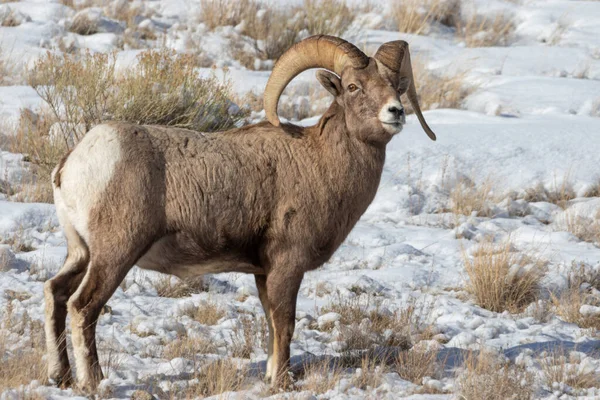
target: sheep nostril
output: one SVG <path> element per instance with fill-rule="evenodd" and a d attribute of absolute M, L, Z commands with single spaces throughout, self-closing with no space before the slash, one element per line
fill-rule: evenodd
<path fill-rule="evenodd" d="M 388 109 L 388 111 L 396 116 L 396 117 L 400 117 L 404 115 L 404 111 L 403 107 L 389 106 Z"/>

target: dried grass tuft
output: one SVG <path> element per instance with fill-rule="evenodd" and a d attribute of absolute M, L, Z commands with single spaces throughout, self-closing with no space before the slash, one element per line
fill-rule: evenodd
<path fill-rule="evenodd" d="M 540 285 L 545 273 L 545 265 L 539 260 L 534 260 L 512 251 L 510 242 L 508 239 L 504 244 L 496 245 L 489 241 L 481 243 L 471 257 L 463 251 L 463 259 L 468 277 L 467 289 L 475 298 L 478 305 L 491 311 L 500 312 L 507 310 L 511 312 L 520 312 L 525 307 L 539 298 Z"/>
<path fill-rule="evenodd" d="M 465 21 L 460 21 L 456 28 L 458 37 L 464 42 L 467 47 L 481 47 L 504 46 L 509 45 L 515 29 L 515 25 L 511 18 L 502 13 L 498 13 L 492 18 L 475 13 L 471 17 Z"/>
<path fill-rule="evenodd" d="M 565 288 L 559 291 L 551 292 L 550 297 L 556 313 L 566 322 L 573 323 L 584 329 L 591 329 L 597 332 L 600 328 L 600 313 L 594 312 L 596 307 L 600 307 L 600 295 L 597 294 L 600 289 L 600 268 L 590 266 L 584 263 L 573 262 L 567 272 L 567 283 Z"/>
<path fill-rule="evenodd" d="M 424 377 L 433 377 L 437 372 L 437 366 L 436 362 L 437 358 L 437 351 L 428 350 L 423 346 L 417 346 L 409 350 L 401 351 L 395 360 L 394 365 L 394 369 L 402 379 L 412 382 L 418 385 L 422 385 Z"/>
<path fill-rule="evenodd" d="M 520 400 L 528 400 L 533 398 L 534 392 L 534 376 L 523 367 L 513 365 L 506 362 L 488 350 L 480 350 L 477 355 L 474 351 L 468 352 L 464 361 L 462 372 L 456 377 L 456 393 L 458 398 L 466 400 L 503 400 L 507 399 Z"/>
<path fill-rule="evenodd" d="M 440 72 L 427 69 L 424 60 L 418 57 L 414 57 L 412 61 L 413 65 L 413 72 L 420 106 L 422 110 L 438 109 L 443 108 L 461 108 L 463 104 L 464 99 L 476 89 L 476 86 L 466 81 L 467 72 L 463 72 L 457 73 L 451 76 Z M 407 98 L 404 94 L 402 101 L 408 114 L 415 113 Z"/>
<path fill-rule="evenodd" d="M 174 394 L 176 398 L 194 399 L 220 395 L 227 392 L 236 392 L 244 389 L 247 385 L 247 368 L 231 359 L 218 359 L 220 360 L 210 361 L 203 365 L 195 372 L 193 381 L 186 387 Z"/>
<path fill-rule="evenodd" d="M 449 197 L 450 203 L 450 211 L 455 214 L 470 216 L 475 213 L 479 217 L 489 217 L 493 216 L 493 211 L 491 206 L 495 203 L 494 188 L 492 178 L 488 178 L 479 184 L 477 184 L 467 179 L 460 179 L 455 186 L 451 189 Z"/>
<path fill-rule="evenodd" d="M 567 350 L 560 348 L 555 348 L 547 352 L 542 353 L 538 359 L 541 369 L 541 379 L 543 384 L 547 390 L 552 391 L 558 386 L 562 384 L 567 385 L 573 389 L 584 389 L 596 387 L 600 381 L 600 374 L 595 371 L 583 368 L 579 357 L 572 357 Z"/>
<path fill-rule="evenodd" d="M 321 360 L 309 360 L 303 365 L 302 376 L 299 385 L 303 390 L 307 390 L 316 395 L 325 393 L 338 387 L 344 371 L 340 363 L 331 358 L 325 358 Z"/>
<path fill-rule="evenodd" d="M 44 381 L 46 376 L 45 345 L 42 323 L 37 320 L 31 319 L 26 312 L 21 316 L 14 315 L 14 308 L 10 300 L 5 308 L 0 321 L 0 393 L 8 389 L 19 389 L 19 398 L 28 399 L 39 399 L 43 397 L 20 386 L 27 385 L 33 380 Z M 16 342 L 14 337 L 26 337 L 26 339 Z"/>

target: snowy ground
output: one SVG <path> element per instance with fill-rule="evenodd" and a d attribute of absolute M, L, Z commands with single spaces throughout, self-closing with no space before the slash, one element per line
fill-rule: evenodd
<path fill-rule="evenodd" d="M 600 215 L 600 197 L 585 197 L 600 181 L 600 1 L 478 1 L 480 10 L 509 13 L 517 28 L 510 47 L 465 48 L 449 32 L 420 36 L 385 30 L 361 30 L 351 38 L 373 52 L 383 42 L 403 38 L 430 69 L 452 74 L 465 73 L 465 80 L 478 86 L 466 99 L 462 109 L 438 109 L 424 113 L 439 140 L 435 143 L 428 140 L 414 117 L 409 117 L 406 129 L 389 144 L 382 182 L 375 200 L 338 252 L 321 269 L 307 274 L 299 295 L 297 328 L 292 346 L 293 363 L 308 355 L 337 355 L 343 344 L 337 340 L 336 331 L 319 330 L 312 322 L 337 295 L 376 297 L 384 310 L 397 311 L 412 303 L 427 304 L 424 317 L 439 335 L 436 345 L 444 355 L 482 346 L 497 350 L 539 375 L 541 367 L 536 360 L 546 344 L 576 351 L 579 367 L 600 377 L 599 332 L 566 322 L 554 313 L 538 319 L 532 306 L 520 314 L 491 312 L 478 306 L 465 288 L 464 254 L 472 254 L 480 242 L 493 238 L 497 243 L 510 238 L 514 250 L 545 261 L 547 270 L 541 302 L 548 299 L 547 292 L 567 286 L 566 273 L 573 262 L 586 264 L 589 270 L 600 271 L 600 248 L 567 231 L 565 222 L 577 216 L 593 226 Z M 102 385 L 113 389 L 109 397 L 128 398 L 135 389 L 158 388 L 152 393 L 169 393 L 173 384 L 188 379 L 194 363 L 183 358 L 170 360 L 162 357 L 163 348 L 178 337 L 205 335 L 216 347 L 213 356 L 225 356 L 239 330 L 241 313 L 263 315 L 252 275 L 226 274 L 211 276 L 208 291 L 180 298 L 159 297 L 154 284 L 161 277 L 134 268 L 109 302 L 111 311 L 100 317 L 97 331 L 103 358 L 119 359 Z M 43 281 L 58 271 L 67 249 L 52 205 L 10 202 L 0 189 L 0 244 L 0 255 L 10 259 L 9 268 L 0 272 L 0 311 L 11 302 L 14 319 L 26 313 L 33 320 L 43 320 Z M 17 11 L 27 21 L 16 27 L 0 27 L 0 41 L 3 54 L 9 53 L 13 59 L 28 65 L 59 40 L 74 40 L 79 47 L 100 51 L 114 50 L 120 34 L 108 32 L 84 37 L 65 32 L 64 25 L 74 12 L 60 3 L 30 1 L 0 5 Z M 220 65 L 229 65 L 229 77 L 240 94 L 263 90 L 269 71 L 248 71 L 226 57 L 218 32 L 207 34 L 193 20 L 198 1 L 148 1 L 146 6 L 158 11 L 152 22 L 166 33 L 166 44 L 183 52 L 186 41 L 195 36 Z M 352 388 L 349 380 L 317 398 L 380 398 L 453 399 L 454 376 L 450 371 L 424 386 L 412 384 L 389 372 L 375 389 Z M 493 187 L 488 217 L 452 215 L 450 194 L 464 180 Z M 17 121 L 21 107 L 34 108 L 42 100 L 27 86 L 0 86 L 0 116 L 4 122 Z M 560 383 L 551 388 L 536 383 L 535 398 L 600 398 L 600 381 L 596 387 L 577 390 Z M 563 208 L 545 201 L 526 201 L 527 190 L 541 185 L 551 192 L 569 185 L 576 195 Z M 0 154 L 0 182 L 19 182 L 26 166 L 20 155 L 1 149 Z M 226 313 L 214 326 L 203 325 L 188 316 L 187 310 L 210 300 L 226 308 Z M 45 398 L 68 398 L 78 396 L 73 390 L 59 390 L 34 381 L 25 388 Z M 266 393 L 258 377 L 239 398 L 259 398 Z M 257 346 L 246 364 L 264 370 L 265 352 Z M 0 398 L 22 398 L 23 388 L 1 393 Z M 13 352 L 29 338 L 11 334 Z M 124 66 L 136 51 L 122 51 L 118 56 Z M 368 18 L 381 18 L 386 14 L 382 4 Z M 298 83 L 314 81 L 313 72 L 301 74 Z M 7 295 L 9 291 L 31 295 L 25 299 Z M 589 305 L 585 312 L 600 314 L 600 308 Z M 15 252 L 14 240 L 28 244 Z M 421 394 L 434 386 L 440 394 Z M 187 31 L 174 25 L 189 23 Z M 271 394 L 283 398 L 290 394 Z"/>

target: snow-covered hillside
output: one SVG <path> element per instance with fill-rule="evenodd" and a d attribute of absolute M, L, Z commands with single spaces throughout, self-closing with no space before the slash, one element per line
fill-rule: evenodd
<path fill-rule="evenodd" d="M 293 389 L 271 393 L 261 381 L 266 355 L 261 341 L 264 319 L 252 275 L 222 274 L 207 277 L 204 289 L 170 297 L 164 294 L 177 283 L 157 274 L 134 268 L 111 299 L 97 326 L 99 347 L 106 378 L 101 384 L 101 397 L 125 399 L 140 389 L 160 399 L 191 396 L 185 389 L 208 376 L 198 373 L 208 361 L 235 356 L 249 378 L 231 398 L 416 399 L 456 399 L 468 376 L 461 358 L 471 350 L 496 352 L 501 362 L 521 371 L 534 399 L 600 399 L 600 1 L 559 0 L 465 0 L 460 12 L 507 16 L 514 25 L 508 47 L 467 47 L 453 29 L 438 23 L 422 35 L 397 32 L 389 17 L 391 2 L 376 1 L 358 16 L 363 21 L 344 35 L 372 55 L 381 43 L 402 38 L 410 43 L 412 54 L 429 73 L 447 77 L 459 76 L 470 91 L 458 108 L 434 108 L 424 113 L 438 140 L 431 143 L 412 114 L 402 132 L 388 145 L 385 169 L 376 198 L 343 245 L 321 269 L 308 273 L 299 293 L 296 329 L 292 346 L 292 364 L 299 369 L 311 356 L 342 357 L 349 344 L 341 306 L 372 310 L 391 317 L 410 309 L 418 316 L 409 319 L 419 333 L 410 333 L 411 346 L 435 351 L 436 367 L 415 383 L 402 378 L 397 362 L 391 366 L 342 368 L 337 383 L 319 393 L 300 379 Z M 0 3 L 0 19 L 5 26 L 0 27 L 0 113 L 0 327 L 0 381 L 39 337 L 44 317 L 43 282 L 58 271 L 66 255 L 66 245 L 52 204 L 15 202 L 10 187 L 17 188 L 28 173 L 27 157 L 9 152 L 11 139 L 24 107 L 35 111 L 43 101 L 24 81 L 25 70 L 48 50 L 117 51 L 117 68 L 127 69 L 141 50 L 127 47 L 127 30 L 102 7 L 75 9 L 82 2 L 39 1 Z M 135 25 L 158 38 L 145 44 L 170 47 L 181 53 L 199 49 L 217 68 L 199 68 L 198 75 L 227 77 L 240 100 L 249 93 L 261 94 L 270 71 L 246 69 L 228 50 L 229 42 L 239 37 L 240 26 L 209 29 L 199 20 L 200 0 L 135 0 L 142 11 Z M 541 289 L 526 306 L 495 312 L 486 309 L 468 284 L 474 281 L 466 267 L 488 250 L 511 253 L 510 280 L 536 267 L 542 274 Z M 14 387 L 0 383 L 0 399 L 51 398 L 85 398 L 75 389 L 58 389 L 33 378 Z M 81 35 L 68 31 L 76 14 L 84 11 L 98 26 L 97 34 Z M 287 91 L 292 96 L 317 86 L 313 70 L 298 76 Z M 173 342 L 211 345 L 201 350 L 174 351 Z M 216 319 L 208 324 L 194 309 L 218 309 Z M 247 335 L 257 339 L 243 357 L 237 349 Z M 359 328 L 367 332 L 375 329 L 367 311 Z M 272 2 L 281 8 L 303 3 L 299 0 Z M 319 119 L 315 116 L 295 123 L 310 125 Z M 483 374 L 478 386 L 486 386 L 490 377 Z M 106 6 L 115 8 L 125 1 L 115 0 Z M 251 118 L 259 120 L 265 112 L 255 111 Z M 334 367 L 320 374 L 333 374 Z"/>

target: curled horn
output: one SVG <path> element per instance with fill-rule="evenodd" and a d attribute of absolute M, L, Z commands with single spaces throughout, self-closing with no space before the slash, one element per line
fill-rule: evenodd
<path fill-rule="evenodd" d="M 399 77 L 404 77 L 408 78 L 410 83 L 407 92 L 408 98 L 416 114 L 423 129 L 432 140 L 436 141 L 436 135 L 430 128 L 425 120 L 420 108 L 417 95 L 412 68 L 408 43 L 404 41 L 399 40 L 385 43 L 380 46 L 375 55 L 374 58 L 391 70 L 397 73 Z"/>
<path fill-rule="evenodd" d="M 363 52 L 350 43 L 340 38 L 324 35 L 316 35 L 303 40 L 297 43 L 281 56 L 275 65 L 266 86 L 264 97 L 264 107 L 268 121 L 275 126 L 279 126 L 280 122 L 277 112 L 277 107 L 280 96 L 289 82 L 300 73 L 311 68 L 323 68 L 340 75 L 346 66 L 350 65 L 356 68 L 363 68 L 368 65 L 369 59 Z"/>

